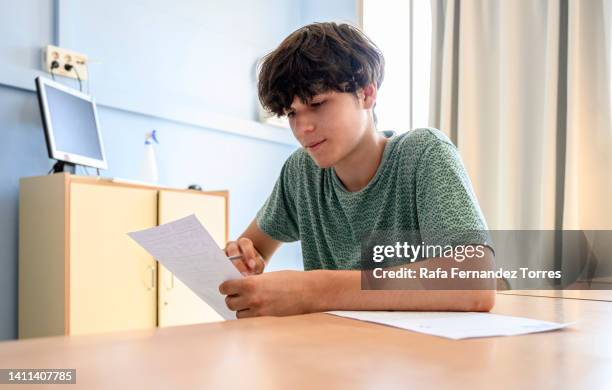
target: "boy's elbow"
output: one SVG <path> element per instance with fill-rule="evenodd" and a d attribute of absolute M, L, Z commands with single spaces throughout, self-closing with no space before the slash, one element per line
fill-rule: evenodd
<path fill-rule="evenodd" d="M 495 304 L 496 294 L 495 290 L 479 290 L 473 292 L 473 296 L 470 303 L 470 307 L 467 311 L 484 312 L 489 312 L 493 308 Z"/>

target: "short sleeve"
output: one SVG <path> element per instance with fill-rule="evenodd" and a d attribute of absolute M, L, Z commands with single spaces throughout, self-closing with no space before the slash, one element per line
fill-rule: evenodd
<path fill-rule="evenodd" d="M 300 173 L 299 166 L 299 154 L 296 152 L 290 156 L 283 166 L 271 194 L 258 212 L 256 218 L 256 222 L 259 228 L 269 236 L 276 240 L 284 242 L 292 242 L 300 239 L 297 212 L 295 200 L 296 195 L 297 181 Z"/>
<path fill-rule="evenodd" d="M 486 222 L 478 203 L 470 181 L 456 148 L 449 142 L 437 139 L 425 148 L 418 162 L 416 177 L 416 186 L 417 214 L 421 236 L 426 243 L 445 245 L 490 244 Z"/>

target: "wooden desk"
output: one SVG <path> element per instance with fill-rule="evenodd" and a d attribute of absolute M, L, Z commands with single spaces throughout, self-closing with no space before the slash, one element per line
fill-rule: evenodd
<path fill-rule="evenodd" d="M 380 389 L 384 388 L 523 389 L 583 389 L 612 388 L 612 304 L 608 302 L 499 294 L 493 312 L 556 321 L 580 321 L 569 329 L 531 335 L 454 341 L 393 328 L 322 314 L 277 318 L 266 317 L 246 320 L 90 336 L 57 337 L 0 343 L 0 368 L 77 368 L 77 388 L 164 388 L 184 388 L 215 389 L 219 388 L 266 389 L 323 388 Z"/>
<path fill-rule="evenodd" d="M 557 298 L 573 299 L 594 300 L 612 302 L 612 290 L 509 290 L 498 293 L 503 294 L 514 295 L 535 296 Z"/>

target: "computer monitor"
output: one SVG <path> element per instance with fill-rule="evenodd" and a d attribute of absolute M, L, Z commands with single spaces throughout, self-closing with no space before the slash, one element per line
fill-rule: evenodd
<path fill-rule="evenodd" d="M 37 76 L 36 83 L 38 97 L 49 157 L 58 161 L 53 168 L 54 173 L 66 171 L 74 173 L 76 164 L 103 169 L 107 168 L 95 101 L 89 96 L 59 83 Z"/>

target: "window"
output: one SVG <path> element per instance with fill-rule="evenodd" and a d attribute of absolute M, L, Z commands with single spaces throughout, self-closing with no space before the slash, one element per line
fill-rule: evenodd
<path fill-rule="evenodd" d="M 380 48 L 385 58 L 385 77 L 378 94 L 376 109 L 379 130 L 394 130 L 400 133 L 416 127 L 429 127 L 429 100 L 432 24 L 430 0 L 361 0 L 363 24 L 362 29 Z"/>

